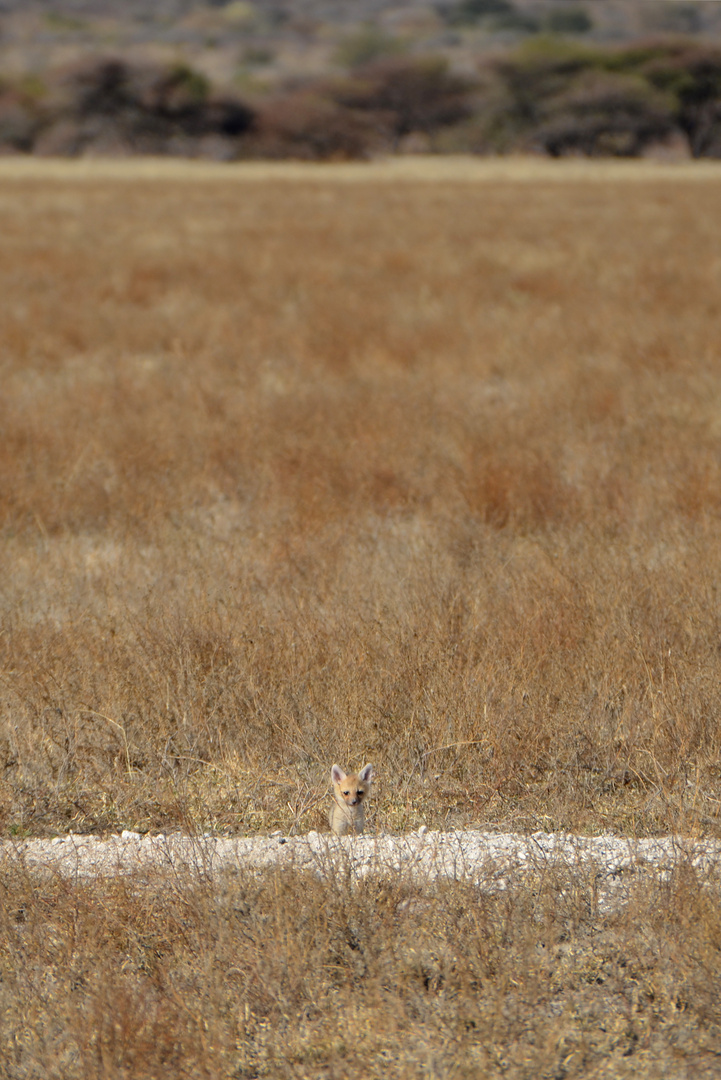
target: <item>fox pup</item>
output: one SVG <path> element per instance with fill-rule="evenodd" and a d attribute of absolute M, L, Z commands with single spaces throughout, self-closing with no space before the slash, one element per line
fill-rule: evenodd
<path fill-rule="evenodd" d="M 330 829 L 338 836 L 362 833 L 364 828 L 364 801 L 369 794 L 373 775 L 373 767 L 368 763 L 359 773 L 346 775 L 338 765 L 334 764 L 331 770 L 331 777 L 333 788 L 333 802 L 329 814 Z"/>

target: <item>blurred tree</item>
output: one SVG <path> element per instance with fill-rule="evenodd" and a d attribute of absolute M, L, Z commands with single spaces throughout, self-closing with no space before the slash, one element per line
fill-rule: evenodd
<path fill-rule="evenodd" d="M 442 18 L 451 24 L 456 26 L 473 25 L 485 19 L 516 14 L 516 10 L 510 0 L 460 0 L 456 3 L 439 5 L 438 11 Z"/>
<path fill-rule="evenodd" d="M 363 158 L 379 148 L 381 138 L 373 117 L 349 110 L 325 96 L 319 87 L 297 91 L 276 98 L 265 104 L 259 113 L 245 148 L 246 155 L 270 158 L 294 158 L 318 160 Z"/>
<path fill-rule="evenodd" d="M 114 152 L 137 152 L 154 153 L 177 152 L 192 153 L 196 141 L 211 135 L 233 140 L 250 129 L 255 112 L 238 99 L 215 97 L 205 76 L 186 65 L 133 65 L 120 58 L 94 58 L 70 66 L 57 76 L 44 108 L 42 140 L 49 152 L 76 154 L 94 146 L 111 147 Z"/>
<path fill-rule="evenodd" d="M 498 16 L 492 20 L 492 29 L 502 31 L 508 31 L 525 34 L 533 34 L 539 32 L 541 25 L 538 19 L 527 11 L 522 11 L 515 9 Z"/>
<path fill-rule="evenodd" d="M 593 29 L 593 22 L 585 9 L 573 7 L 560 7 L 550 11 L 544 20 L 544 28 L 551 33 L 564 34 L 581 34 L 589 32 Z"/>
<path fill-rule="evenodd" d="M 697 5 L 687 0 L 680 2 L 671 2 L 671 0 L 664 0 L 664 2 L 647 5 L 641 12 L 641 17 L 643 25 L 648 32 L 659 32 L 678 34 L 691 34 L 700 32 L 703 28 L 703 20 L 701 11 Z"/>
<path fill-rule="evenodd" d="M 0 148 L 6 151 L 29 152 L 40 125 L 36 98 L 17 88 L 0 85 Z"/>
<path fill-rule="evenodd" d="M 506 150 L 513 148 L 534 147 L 556 156 L 568 153 L 626 155 L 639 154 L 649 143 L 667 138 L 678 126 L 678 97 L 660 82 L 653 84 L 644 70 L 659 57 L 653 48 L 638 51 L 632 56 L 628 51 L 595 49 L 544 37 L 492 61 L 488 66 L 496 79 L 495 92 L 491 81 L 485 95 L 485 129 L 489 149 Z"/>
<path fill-rule="evenodd" d="M 721 49 L 716 46 L 703 46 L 686 43 L 658 47 L 655 54 L 651 51 L 639 65 L 645 76 L 651 84 L 675 97 L 678 124 L 688 138 L 691 152 L 694 157 L 721 157 Z"/>
<path fill-rule="evenodd" d="M 650 87 L 640 77 L 597 71 L 587 71 L 570 85 L 568 90 L 550 100 L 546 106 L 546 118 L 532 134 L 533 143 L 554 157 L 575 153 L 591 156 L 638 156 L 648 144 L 668 137 L 674 129 L 674 113 L 671 99 Z"/>
<path fill-rule="evenodd" d="M 352 69 L 374 62 L 382 58 L 399 54 L 404 51 L 404 43 L 397 38 L 388 34 L 379 27 L 371 23 L 368 23 L 343 39 L 336 50 L 335 59 L 340 66 Z"/>
<path fill-rule="evenodd" d="M 337 101 L 352 109 L 374 114 L 386 125 L 394 145 L 402 137 L 413 132 L 428 133 L 444 125 L 454 123 L 470 114 L 471 107 L 469 99 L 470 81 L 449 72 L 447 62 L 441 58 L 420 59 L 387 59 L 368 66 L 356 72 L 355 79 L 336 87 L 334 94 Z"/>

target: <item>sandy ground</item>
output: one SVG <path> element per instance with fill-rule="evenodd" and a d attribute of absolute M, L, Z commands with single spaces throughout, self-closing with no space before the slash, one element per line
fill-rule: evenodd
<path fill-rule="evenodd" d="M 424 830 L 401 836 L 377 835 L 340 839 L 315 832 L 292 838 L 280 834 L 242 838 L 190 837 L 179 834 L 148 836 L 127 832 L 106 838 L 70 834 L 64 837 L 0 842 L 0 867 L 56 874 L 75 880 L 94 875 L 130 874 L 166 869 L 176 873 L 208 874 L 259 869 L 275 866 L 309 870 L 324 876 L 342 870 L 358 877 L 372 873 L 409 874 L 426 880 L 441 876 L 474 880 L 488 889 L 505 889 L 531 872 L 537 874 L 562 865 L 579 870 L 584 880 L 590 883 L 600 908 L 612 907 L 623 900 L 630 884 L 642 877 L 664 878 L 681 865 L 690 865 L 705 875 L 717 868 L 721 854 L 721 842 L 678 837 L 634 839 L 608 835 L 588 838 L 565 834 L 536 833 L 529 836 L 477 832 L 432 832 Z"/>

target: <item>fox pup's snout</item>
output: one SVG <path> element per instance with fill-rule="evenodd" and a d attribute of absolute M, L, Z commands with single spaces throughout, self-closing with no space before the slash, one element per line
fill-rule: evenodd
<path fill-rule="evenodd" d="M 330 771 L 333 788 L 333 803 L 329 815 L 329 822 L 332 831 L 340 836 L 350 833 L 362 833 L 364 826 L 364 813 L 363 804 L 370 791 L 374 768 L 369 763 L 357 774 L 347 774 L 335 763 Z"/>

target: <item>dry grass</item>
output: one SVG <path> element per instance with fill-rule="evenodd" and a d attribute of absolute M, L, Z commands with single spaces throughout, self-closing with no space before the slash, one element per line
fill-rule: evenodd
<path fill-rule="evenodd" d="M 610 181 L 636 182 L 721 181 L 721 162 L 711 159 L 665 161 L 661 158 L 565 158 L 561 160 L 539 155 L 470 156 L 449 154 L 413 154 L 379 157 L 366 161 L 339 161 L 332 164 L 298 160 L 248 160 L 219 164 L 207 160 L 167 157 L 119 157 L 41 158 L 25 155 L 0 157 L 0 181 L 18 179 L 80 181 L 120 180 L 207 181 L 226 183 L 311 180 L 332 184 L 349 182 L 394 183 L 400 181 L 470 183 L 512 181 L 606 184 Z"/>
<path fill-rule="evenodd" d="M 721 791 L 719 658 L 721 341 L 718 331 L 721 235 L 716 178 L 699 185 L 670 170 L 604 172 L 599 183 L 556 170 L 517 185 L 487 173 L 484 182 L 337 183 L 310 172 L 292 183 L 272 171 L 247 184 L 228 172 L 182 173 L 191 183 L 63 171 L 22 175 L 3 165 L 0 193 L 1 376 L 0 513 L 3 560 L 0 649 L 0 812 L 4 835 L 160 827 L 241 831 L 322 827 L 329 764 L 374 762 L 380 779 L 371 805 L 371 828 L 416 824 L 718 834 Z M 576 869 L 492 896 L 466 885 L 322 881 L 292 874 L 190 882 L 170 878 L 77 884 L 30 878 L 8 863 L 0 871 L 0 997 L 3 1068 L 7 1077 L 437 1077 L 714 1076 L 719 1054 L 719 896 L 683 867 L 671 882 L 640 883 L 623 911 L 598 915 L 592 880 Z"/>
<path fill-rule="evenodd" d="M 234 875 L 211 881 L 162 878 L 73 883 L 26 878 L 9 866 L 0 876 L 0 1007 L 3 1013 L 0 1051 L 7 1080 L 103 1078 L 324 1078 L 506 1077 L 515 1080 L 563 1078 L 710 1078 L 718 1075 L 721 921 L 717 886 L 701 889 L 693 871 L 682 866 L 670 881 L 639 883 L 632 892 L 630 908 L 604 917 L 594 910 L 594 876 L 577 872 L 530 878 L 527 888 L 494 895 L 465 883 L 421 885 L 398 879 L 352 881 L 342 873 L 326 882 L 286 870 L 257 877 Z"/>
<path fill-rule="evenodd" d="M 374 762 L 379 774 L 373 823 L 393 829 L 420 823 L 660 832 L 717 830 L 721 788 L 718 684 L 721 475 L 718 447 L 721 374 L 716 300 L 721 273 L 717 183 L 689 184 L 666 177 L 659 183 L 382 184 L 95 181 L 4 179 L 0 187 L 0 263 L 2 359 L 0 510 L 3 552 L 0 749 L 2 829 L 15 834 L 169 826 L 247 830 L 320 826 L 329 764 Z"/>
<path fill-rule="evenodd" d="M 375 820 L 385 826 L 479 823 L 653 832 L 716 826 L 719 804 L 719 401 L 717 185 L 662 184 L 422 186 L 287 184 L 27 183 L 7 179 L 0 188 L 3 370 L 0 520 L 2 524 L 2 812 L 5 831 L 41 833 L 63 828 L 189 826 L 241 829 L 318 825 L 329 762 L 374 760 L 382 777 Z"/>

